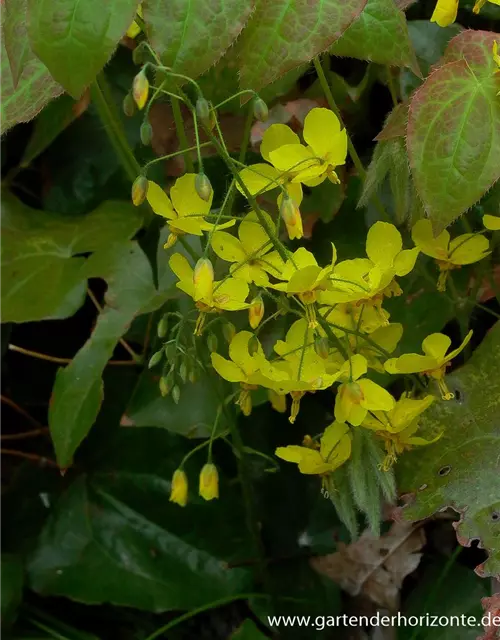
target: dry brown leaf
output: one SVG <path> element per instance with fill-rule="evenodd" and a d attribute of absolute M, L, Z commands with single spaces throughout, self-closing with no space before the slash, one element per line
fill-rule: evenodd
<path fill-rule="evenodd" d="M 356 542 L 349 545 L 339 544 L 339 551 L 325 556 L 312 558 L 311 565 L 317 571 L 335 581 L 346 591 L 353 596 L 361 594 L 367 597 L 378 605 L 391 611 L 397 611 L 399 604 L 399 593 L 404 578 L 416 569 L 422 556 L 420 552 L 425 542 L 425 535 L 422 527 L 415 527 L 406 523 L 394 523 L 388 533 L 379 538 L 372 535 L 367 529 Z"/>
<path fill-rule="evenodd" d="M 500 617 L 500 594 L 496 594 L 492 596 L 484 598 L 481 601 L 484 611 L 484 616 L 488 616 L 489 620 L 496 622 Z M 479 640 L 497 640 L 500 636 L 500 625 L 496 624 L 490 624 L 485 626 L 485 634 L 477 638 Z"/>

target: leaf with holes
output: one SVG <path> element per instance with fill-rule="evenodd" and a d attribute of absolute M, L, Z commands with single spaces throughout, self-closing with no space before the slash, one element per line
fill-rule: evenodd
<path fill-rule="evenodd" d="M 32 54 L 23 56 L 24 62 L 19 76 L 18 81 L 14 82 L 8 56 L 5 49 L 7 42 L 4 37 L 2 44 L 1 67 L 1 130 L 2 134 L 17 123 L 30 121 L 54 98 L 63 93 L 64 88 L 53 79 L 45 65 Z"/>
<path fill-rule="evenodd" d="M 254 8 L 255 0 L 204 0 L 195 4 L 188 0 L 145 0 L 142 5 L 146 29 L 151 44 L 165 65 L 171 67 L 173 71 L 195 78 L 206 71 L 217 62 L 238 37 Z"/>
<path fill-rule="evenodd" d="M 435 402 L 421 419 L 422 433 L 432 434 L 443 433 L 442 438 L 432 445 L 403 455 L 397 467 L 398 485 L 401 492 L 412 494 L 413 502 L 403 508 L 401 514 L 404 519 L 413 521 L 428 517 L 449 506 L 461 513 L 462 517 L 456 528 L 459 542 L 467 547 L 473 539 L 478 539 L 489 554 L 488 560 L 475 569 L 480 576 L 498 576 L 500 572 L 500 457 L 500 379 L 497 372 L 500 355 L 500 323 L 497 323 L 485 338 L 468 363 L 446 378 L 447 385 L 455 394 L 455 400 Z"/>
<path fill-rule="evenodd" d="M 237 48 L 240 61 L 240 85 L 242 89 L 250 88 L 257 91 L 274 81 L 288 71 L 310 60 L 333 44 L 359 15 L 366 4 L 366 0 L 278 0 L 271 3 L 265 0 L 259 0 L 257 7 L 237 44 Z"/>
<path fill-rule="evenodd" d="M 32 50 L 47 67 L 55 80 L 60 83 L 73 98 L 78 99 L 108 61 L 135 16 L 139 0 L 110 0 L 103 2 L 96 0 L 87 0 L 83 2 L 76 0 L 28 0 L 28 34 Z"/>
<path fill-rule="evenodd" d="M 423 85 L 415 92 L 409 109 L 408 132 L 408 151 L 416 187 L 436 231 L 440 231 L 479 200 L 500 176 L 500 102 L 497 97 L 500 86 L 500 75 L 496 74 L 492 51 L 495 34 L 475 31 L 460 34 L 450 42 L 443 60 L 444 64 L 432 73 Z"/>
<path fill-rule="evenodd" d="M 330 49 L 330 53 L 337 56 L 344 56 L 367 60 L 378 63 L 411 68 L 419 76 L 420 72 L 416 58 L 409 36 L 406 20 L 404 13 L 397 8 L 393 0 L 368 0 L 365 8 L 359 17 Z"/>

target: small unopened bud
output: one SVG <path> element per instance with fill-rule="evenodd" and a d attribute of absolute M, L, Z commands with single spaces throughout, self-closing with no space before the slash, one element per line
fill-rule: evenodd
<path fill-rule="evenodd" d="M 195 106 L 197 118 L 206 126 L 211 128 L 210 125 L 210 106 L 208 102 L 205 98 L 200 97 L 196 102 L 196 106 Z"/>
<path fill-rule="evenodd" d="M 266 122 L 269 116 L 269 112 L 266 102 L 259 97 L 256 97 L 253 102 L 253 112 L 256 119 L 262 122 Z"/>
<path fill-rule="evenodd" d="M 149 93 L 149 82 L 146 74 L 144 68 L 136 75 L 133 81 L 132 90 L 132 94 L 136 104 L 139 110 L 143 109 L 147 101 Z"/>
<path fill-rule="evenodd" d="M 135 180 L 132 186 L 131 194 L 133 205 L 137 206 L 141 205 L 145 200 L 147 196 L 148 188 L 148 181 L 146 177 L 140 174 Z"/>
<path fill-rule="evenodd" d="M 164 339 L 167 334 L 168 330 L 168 316 L 164 315 L 160 320 L 157 326 L 157 334 L 160 339 Z"/>
<path fill-rule="evenodd" d="M 163 244 L 163 248 L 167 250 L 174 246 L 174 245 L 177 241 L 178 237 L 175 233 L 172 232 L 168 234 L 167 241 Z"/>
<path fill-rule="evenodd" d="M 287 194 L 282 200 L 280 208 L 280 214 L 286 226 L 289 238 L 292 239 L 297 239 L 303 236 L 302 218 L 299 209 L 294 202 Z"/>
<path fill-rule="evenodd" d="M 150 145 L 152 139 L 153 131 L 151 124 L 146 121 L 141 124 L 140 130 L 140 138 L 143 145 L 148 146 Z"/>
<path fill-rule="evenodd" d="M 211 463 L 206 463 L 203 467 L 200 473 L 199 482 L 199 495 L 208 501 L 219 497 L 219 485 L 218 472 L 216 466 Z"/>
<path fill-rule="evenodd" d="M 171 394 L 172 398 L 176 405 L 177 403 L 178 405 L 180 398 L 180 389 L 178 385 L 175 385 L 172 390 Z"/>
<path fill-rule="evenodd" d="M 155 366 L 160 362 L 162 358 L 164 353 L 163 349 L 160 349 L 160 350 L 154 353 L 150 359 L 148 364 L 148 368 L 151 369 Z"/>
<path fill-rule="evenodd" d="M 248 349 L 250 356 L 253 356 L 258 351 L 259 347 L 259 342 L 258 338 L 254 335 L 252 335 L 252 336 L 249 340 L 248 345 Z"/>
<path fill-rule="evenodd" d="M 182 362 L 179 368 L 179 375 L 183 383 L 187 383 L 186 382 L 188 378 L 188 369 L 186 363 L 187 362 Z"/>
<path fill-rule="evenodd" d="M 193 275 L 194 293 L 194 300 L 197 301 L 211 296 L 213 288 L 214 272 L 211 261 L 207 258 L 200 258 L 196 264 Z"/>
<path fill-rule="evenodd" d="M 256 329 L 260 323 L 264 315 L 265 310 L 264 307 L 264 303 L 261 295 L 259 295 L 254 298 L 250 304 L 249 309 L 249 323 L 252 329 Z"/>
<path fill-rule="evenodd" d="M 224 337 L 228 344 L 229 343 L 230 343 L 234 337 L 236 333 L 236 329 L 233 323 L 232 323 L 228 321 L 223 324 L 222 332 Z"/>
<path fill-rule="evenodd" d="M 171 492 L 169 500 L 181 506 L 185 506 L 187 504 L 188 494 L 188 482 L 187 477 L 185 473 L 182 469 L 178 469 L 174 472 L 171 484 Z"/>
<path fill-rule="evenodd" d="M 275 410 L 281 413 L 285 413 L 287 408 L 286 403 L 286 396 L 283 394 L 279 394 L 275 391 L 269 388 L 268 393 L 269 399 L 274 410 Z"/>
<path fill-rule="evenodd" d="M 196 175 L 195 182 L 195 189 L 199 197 L 206 202 L 209 202 L 212 195 L 213 190 L 209 179 L 204 173 L 201 172 Z"/>
<path fill-rule="evenodd" d="M 217 336 L 213 333 L 209 333 L 207 340 L 207 345 L 210 352 L 212 353 L 217 351 L 218 341 Z"/>
<path fill-rule="evenodd" d="M 314 347 L 317 354 L 323 359 L 327 359 L 329 355 L 329 342 L 326 336 L 322 337 L 317 335 L 314 342 Z"/>
<path fill-rule="evenodd" d="M 252 400 L 251 396 L 249 392 L 248 392 L 244 394 L 239 403 L 240 408 L 244 416 L 246 417 L 250 416 L 250 415 L 252 411 Z"/>
<path fill-rule="evenodd" d="M 197 379 L 197 376 L 196 371 L 194 368 L 189 371 L 188 378 L 191 383 L 195 383 Z"/>
<path fill-rule="evenodd" d="M 167 360 L 169 363 L 173 363 L 175 360 L 177 356 L 177 348 L 174 342 L 170 342 L 167 346 L 166 345 L 165 352 Z"/>
<path fill-rule="evenodd" d="M 169 394 L 170 390 L 170 386 L 168 383 L 167 377 L 163 376 L 160 378 L 159 385 L 160 392 L 163 398 L 164 397 L 165 397 Z"/>
<path fill-rule="evenodd" d="M 122 108 L 124 113 L 127 117 L 131 117 L 135 114 L 136 108 L 134 100 L 131 94 L 127 93 L 124 99 L 122 104 Z"/>

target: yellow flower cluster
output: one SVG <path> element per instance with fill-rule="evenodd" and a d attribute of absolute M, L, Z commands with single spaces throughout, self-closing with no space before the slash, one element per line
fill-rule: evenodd
<path fill-rule="evenodd" d="M 440 27 L 446 27 L 455 22 L 457 16 L 459 5 L 459 0 L 437 0 L 437 1 L 431 20 L 432 22 L 436 22 Z M 472 11 L 477 14 L 486 3 L 489 2 L 493 4 L 500 5 L 500 0 L 476 0 Z"/>
<path fill-rule="evenodd" d="M 194 174 L 185 174 L 174 183 L 169 196 L 154 182 L 148 181 L 147 198 L 154 211 L 165 219 L 170 231 L 166 249 L 188 234 L 204 236 L 204 253 L 194 265 L 181 253 L 174 253 L 168 262 L 178 279 L 177 287 L 192 298 L 199 313 L 194 334 L 202 335 L 207 315 L 247 310 L 249 328 L 232 334 L 227 357 L 212 349 L 211 364 L 220 377 L 239 386 L 237 403 L 245 417 L 252 411 L 252 391 L 264 387 L 275 410 L 286 411 L 286 396 L 291 398 L 290 423 L 296 420 L 304 394 L 332 388 L 336 393 L 333 409 L 335 419 L 317 442 L 309 438 L 303 446 L 280 447 L 275 453 L 284 460 L 297 463 L 301 472 L 326 477 L 350 458 L 353 429 L 370 429 L 381 439 L 387 452 L 383 467 L 388 470 L 402 450 L 430 443 L 416 434 L 420 417 L 435 399 L 432 394 L 416 397 L 404 395 L 397 399 L 370 378 L 370 371 L 394 374 L 419 374 L 435 381 L 443 399 L 453 398 L 445 383 L 445 371 L 451 360 L 469 343 L 470 332 L 458 348 L 450 351 L 451 340 L 439 332 L 426 337 L 422 344 L 423 354 L 402 354 L 392 358 L 403 333 L 402 324 L 390 322 L 390 315 L 383 306 L 385 298 L 402 294 L 398 279 L 412 272 L 420 252 L 434 259 L 440 273 L 437 287 L 443 291 L 449 271 L 482 259 L 490 253 L 488 239 L 481 233 L 467 233 L 452 239 L 447 230 L 434 237 L 430 220 L 419 220 L 412 229 L 413 247 L 404 248 L 402 236 L 394 225 L 376 221 L 367 233 L 365 258 L 339 260 L 333 243 L 331 262 L 322 266 L 304 246 L 290 252 L 280 239 L 280 220 L 284 221 L 290 238 L 299 237 L 302 226 L 299 208 L 302 198 L 302 184 L 313 187 L 327 178 L 339 182 L 335 169 L 346 161 L 347 135 L 333 112 L 320 108 L 312 110 L 305 119 L 303 140 L 285 125 L 270 125 L 263 138 L 261 153 L 266 162 L 250 166 L 239 172 L 240 189 L 252 202 L 255 210 L 222 223 L 220 212 L 211 213 L 212 195 L 206 200 L 199 195 Z M 258 337 L 263 325 L 284 313 L 294 318 L 285 336 L 265 351 Z M 254 196 L 277 187 L 279 215 L 275 217 L 255 206 Z M 184 475 L 173 480 L 172 500 L 185 505 L 188 487 Z M 200 493 L 217 497 L 213 469 L 200 479 Z M 266 318 L 265 300 L 277 309 Z M 236 233 L 223 230 L 237 225 Z M 282 212 L 292 204 L 293 212 Z M 220 259 L 214 265 L 209 257 Z"/>

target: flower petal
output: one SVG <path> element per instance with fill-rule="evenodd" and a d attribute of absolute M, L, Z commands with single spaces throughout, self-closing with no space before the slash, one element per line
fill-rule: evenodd
<path fill-rule="evenodd" d="M 473 332 L 474 331 L 470 330 L 459 347 L 449 353 L 445 358 L 445 362 L 451 361 L 457 355 L 462 351 L 469 342 L 472 336 Z"/>
<path fill-rule="evenodd" d="M 313 149 L 315 155 L 320 157 L 325 158 L 329 152 L 333 151 L 338 144 L 338 135 L 341 131 L 341 127 L 339 119 L 331 110 L 324 108 L 314 108 L 305 116 L 303 134 L 305 142 Z"/>
<path fill-rule="evenodd" d="M 187 173 L 177 179 L 170 191 L 170 196 L 174 207 L 180 216 L 188 216 L 195 215 L 203 217 L 210 211 L 213 195 L 213 190 L 208 201 L 203 200 L 196 192 L 195 185 L 196 174 L 192 173 Z"/>
<path fill-rule="evenodd" d="M 233 362 L 224 358 L 216 353 L 212 353 L 211 358 L 212 364 L 214 368 L 221 377 L 230 382 L 245 382 L 246 376 L 242 370 Z"/>
<path fill-rule="evenodd" d="M 461 265 L 470 264 L 480 260 L 489 253 L 489 242 L 487 238 L 482 235 L 476 234 L 463 234 L 451 241 L 449 249 L 449 258 L 452 263 Z"/>
<path fill-rule="evenodd" d="M 242 219 L 238 230 L 238 234 L 244 251 L 247 256 L 253 255 L 255 256 L 264 254 L 272 249 L 272 244 L 266 231 L 259 222 L 259 218 L 255 212 L 251 212 Z M 274 223 L 272 219 L 266 212 L 262 212 L 271 228 L 274 228 Z"/>
<path fill-rule="evenodd" d="M 291 172 L 296 174 L 313 166 L 319 166 L 320 162 L 315 159 L 311 150 L 301 144 L 288 144 L 278 148 L 270 153 L 270 158 L 273 165 L 281 172 Z"/>
<path fill-rule="evenodd" d="M 451 339 L 447 336 L 441 333 L 432 333 L 423 340 L 422 345 L 423 352 L 428 356 L 432 356 L 439 362 L 443 360 L 451 344 Z"/>
<path fill-rule="evenodd" d="M 154 213 L 168 219 L 172 219 L 178 217 L 174 210 L 170 199 L 162 188 L 154 181 L 148 180 L 147 200 L 154 212 Z"/>
<path fill-rule="evenodd" d="M 392 395 L 382 387 L 371 380 L 366 378 L 357 381 L 359 386 L 360 386 L 363 393 L 363 397 L 360 405 L 367 409 L 377 411 L 389 411 L 395 407 L 395 401 Z"/>
<path fill-rule="evenodd" d="M 488 214 L 483 215 L 483 224 L 487 229 L 495 231 L 500 229 L 500 216 L 496 216 Z"/>
<path fill-rule="evenodd" d="M 228 262 L 241 262 L 246 259 L 246 255 L 240 240 L 231 234 L 224 231 L 217 231 L 213 233 L 211 245 L 217 256 Z"/>
<path fill-rule="evenodd" d="M 269 164 L 260 163 L 252 165 L 243 169 L 239 175 L 245 186 L 252 196 L 261 193 L 271 190 L 279 186 L 281 180 L 280 173 L 276 168 Z M 245 195 L 243 190 L 237 181 L 236 185 L 241 194 Z"/>
<path fill-rule="evenodd" d="M 400 233 L 394 225 L 389 223 L 378 221 L 370 227 L 367 235 L 366 248 L 366 252 L 368 256 L 373 263 L 386 267 L 392 266 L 397 254 L 401 252 L 402 248 L 402 238 Z"/>
<path fill-rule="evenodd" d="M 450 241 L 450 236 L 449 232 L 445 230 L 436 237 L 434 235 L 431 221 L 427 219 L 421 219 L 412 227 L 412 238 L 416 246 L 425 254 L 436 259 L 445 260 L 448 255 L 448 249 Z"/>
<path fill-rule="evenodd" d="M 401 277 L 406 275 L 411 272 L 414 267 L 420 251 L 418 247 L 407 250 L 402 250 L 396 257 L 394 261 L 394 270 L 396 275 Z"/>
<path fill-rule="evenodd" d="M 293 132 L 291 128 L 283 124 L 274 124 L 269 126 L 264 133 L 260 148 L 260 152 L 263 158 L 269 162 L 271 162 L 270 157 L 271 152 L 285 145 L 296 144 L 300 143 L 299 136 Z"/>

